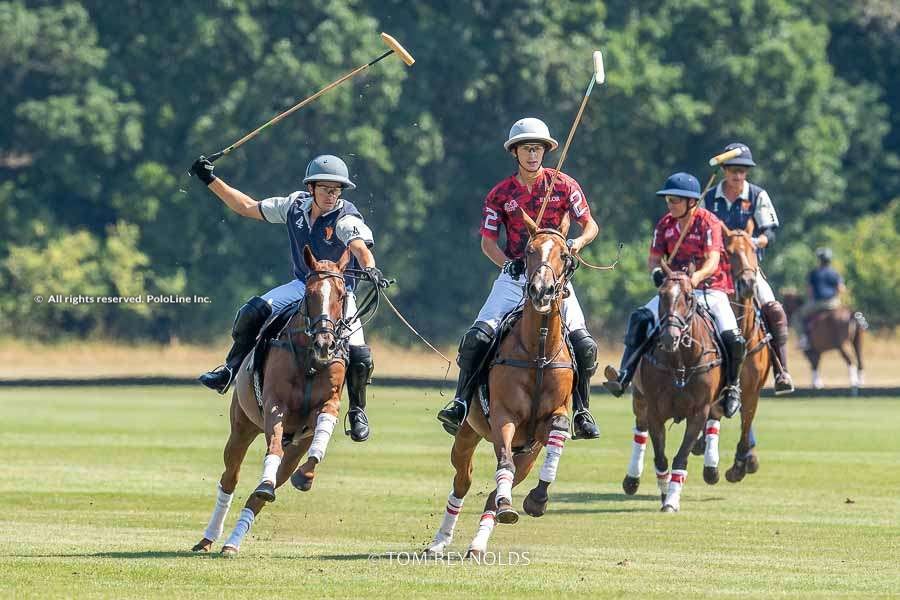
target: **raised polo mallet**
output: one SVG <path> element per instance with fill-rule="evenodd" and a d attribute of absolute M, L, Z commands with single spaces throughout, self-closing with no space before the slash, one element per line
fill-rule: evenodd
<path fill-rule="evenodd" d="M 605 81 L 605 72 L 602 54 L 600 50 L 593 51 L 593 59 L 594 71 L 574 121 L 571 127 L 549 186 L 535 222 L 539 228 L 546 207 L 548 203 L 559 172 L 565 159 L 567 152 L 574 135 L 576 129 L 580 121 L 588 100 L 595 84 L 603 84 Z"/>
<path fill-rule="evenodd" d="M 710 167 L 716 167 L 731 159 L 741 155 L 743 151 L 740 147 L 728 151 L 712 157 L 709 161 Z M 684 228 L 672 251 L 669 255 L 670 258 L 676 254 L 683 240 L 691 226 L 693 221 L 693 214 L 686 228 Z M 714 170 L 706 186 L 700 194 L 701 200 L 714 185 L 717 173 Z M 667 262 L 664 257 L 662 262 Z"/>
<path fill-rule="evenodd" d="M 358 74 L 395 52 L 407 66 L 412 66 L 415 61 L 409 52 L 394 38 L 382 31 L 381 39 L 389 49 L 378 57 L 371 61 L 358 67 L 331 83 L 314 94 L 301 101 L 246 135 L 229 146 L 207 157 L 209 161 L 213 162 L 252 139 L 268 127 L 275 124 L 304 106 L 312 102 L 325 93 Z"/>

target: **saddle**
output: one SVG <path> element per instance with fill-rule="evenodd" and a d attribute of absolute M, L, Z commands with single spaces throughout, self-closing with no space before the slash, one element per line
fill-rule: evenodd
<path fill-rule="evenodd" d="M 485 417 L 489 418 L 490 398 L 488 379 L 491 368 L 496 364 L 502 364 L 497 361 L 499 351 L 502 344 L 512 331 L 524 313 L 524 304 L 520 304 L 503 318 L 498 326 L 496 334 L 483 359 L 472 375 L 473 385 L 479 399 L 479 404 Z M 573 361 L 575 354 L 566 329 L 563 324 L 563 337 Z M 573 362 L 572 367 L 575 373 L 573 380 L 573 392 L 577 382 L 577 371 Z"/>
<path fill-rule="evenodd" d="M 303 300 L 299 300 L 289 304 L 278 312 L 272 314 L 263 325 L 257 337 L 256 342 L 250 352 L 250 359 L 247 363 L 246 369 L 250 373 L 257 404 L 261 413 L 263 409 L 262 402 L 262 395 L 265 361 L 272 341 L 278 338 L 290 320 L 299 310 Z"/>

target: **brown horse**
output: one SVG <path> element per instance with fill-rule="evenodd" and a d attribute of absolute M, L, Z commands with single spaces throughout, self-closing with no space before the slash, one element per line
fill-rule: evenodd
<path fill-rule="evenodd" d="M 478 530 L 469 547 L 468 556 L 477 556 L 485 552 L 495 521 L 506 524 L 517 523 L 519 516 L 512 506 L 511 489 L 526 478 L 543 446 L 548 448 L 537 486 L 530 491 L 523 504 L 524 511 L 534 517 L 543 516 L 549 499 L 547 489 L 554 480 L 565 441 L 569 436 L 569 411 L 571 406 L 574 375 L 573 359 L 564 335 L 561 311 L 566 284 L 575 264 L 566 244 L 567 220 L 559 230 L 541 229 L 523 212 L 530 237 L 525 253 L 526 263 L 527 299 L 521 318 L 501 343 L 489 373 L 489 418 L 480 410 L 472 410 L 456 435 L 451 453 L 451 462 L 456 471 L 453 486 L 441 525 L 426 552 L 439 555 L 451 542 L 458 515 L 471 484 L 474 450 L 483 437 L 493 443 L 497 459 L 496 488 L 487 498 Z"/>
<path fill-rule="evenodd" d="M 687 463 L 691 449 L 708 420 L 720 420 L 722 412 L 717 400 L 724 378 L 721 354 L 713 338 L 712 325 L 697 315 L 697 304 L 690 278 L 692 272 L 673 271 L 663 262 L 666 279 L 659 290 L 659 335 L 657 344 L 640 359 L 633 382 L 633 406 L 635 425 L 632 459 L 622 485 L 626 494 L 633 495 L 638 490 L 648 432 L 653 445 L 658 488 L 660 492 L 663 512 L 677 512 L 680 508 L 680 495 L 687 476 Z M 672 418 L 687 421 L 681 445 L 673 460 L 671 474 L 665 453 L 666 421 Z M 718 479 L 717 467 L 704 466 L 704 480 Z"/>
<path fill-rule="evenodd" d="M 261 482 L 247 501 L 233 532 L 221 549 L 224 555 L 236 554 L 255 517 L 268 502 L 275 502 L 275 490 L 290 477 L 294 486 L 303 491 L 311 489 L 317 465 L 322 459 L 339 414 L 341 393 L 346 370 L 346 345 L 343 337 L 343 300 L 346 293 L 343 273 L 350 260 L 349 251 L 345 251 L 338 263 L 316 260 L 307 245 L 304 250 L 304 259 L 309 270 L 306 280 L 305 298 L 275 339 L 265 362 L 261 403 L 254 390 L 253 375 L 247 367 L 252 364 L 253 354 L 244 359 L 237 378 L 230 409 L 230 435 L 224 449 L 225 469 L 219 482 L 217 502 L 202 539 L 193 548 L 193 552 L 208 552 L 214 542 L 221 534 L 237 483 L 241 464 L 250 445 L 261 432 L 265 433 L 267 449 Z M 309 455 L 305 463 L 297 469 L 300 459 L 309 450 Z"/>
<path fill-rule="evenodd" d="M 862 314 L 845 307 L 840 307 L 835 309 L 822 311 L 809 317 L 807 348 L 803 349 L 812 369 L 812 386 L 818 390 L 824 386 L 819 371 L 819 363 L 822 354 L 829 350 L 836 350 L 840 353 L 848 368 L 850 387 L 856 389 L 864 383 L 864 376 L 862 355 L 864 332 L 869 326 Z M 803 304 L 803 299 L 800 294 L 793 292 L 784 292 L 784 309 L 791 320 Z M 852 361 L 849 350 L 851 346 L 856 360 L 856 365 Z"/>
<path fill-rule="evenodd" d="M 741 332 L 746 341 L 747 349 L 741 372 L 741 434 L 737 446 L 734 463 L 726 473 L 726 479 L 731 482 L 739 482 L 748 473 L 755 473 L 758 469 L 758 460 L 752 442 L 751 428 L 758 405 L 761 390 L 765 383 L 772 365 L 772 352 L 769 345 L 771 336 L 765 332 L 760 322 L 754 299 L 756 283 L 759 272 L 757 255 L 749 231 L 725 229 L 726 245 L 733 280 L 735 284 L 735 296 L 732 302 L 737 320 L 741 327 Z M 718 466 L 718 448 L 719 420 L 711 420 L 707 424 L 705 435 L 695 446 L 694 454 L 704 454 L 704 466 Z M 716 483 L 717 479 L 706 483 Z"/>

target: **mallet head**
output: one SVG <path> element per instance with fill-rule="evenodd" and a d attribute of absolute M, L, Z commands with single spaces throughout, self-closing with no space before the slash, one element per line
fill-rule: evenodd
<path fill-rule="evenodd" d="M 599 49 L 593 52 L 593 58 L 595 78 L 595 82 L 598 84 L 604 83 L 605 79 L 605 72 L 602 53 Z"/>
<path fill-rule="evenodd" d="M 714 167 L 720 165 L 726 161 L 741 155 L 743 151 L 742 148 L 736 148 L 720 154 L 713 157 L 709 160 L 709 165 Z"/>
<path fill-rule="evenodd" d="M 386 33 L 382 32 L 380 35 L 384 43 L 392 50 L 396 53 L 407 66 L 411 66 L 414 64 L 415 60 L 407 50 L 394 38 Z"/>

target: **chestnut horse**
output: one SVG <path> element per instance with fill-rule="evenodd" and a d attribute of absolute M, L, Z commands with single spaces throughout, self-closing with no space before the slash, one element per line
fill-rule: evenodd
<path fill-rule="evenodd" d="M 538 484 L 528 493 L 523 505 L 525 512 L 534 517 L 543 516 L 549 499 L 547 488 L 554 481 L 565 441 L 569 436 L 569 411 L 571 407 L 574 376 L 573 359 L 564 335 L 561 310 L 566 284 L 575 266 L 575 261 L 566 244 L 568 221 L 564 220 L 561 230 L 541 229 L 523 212 L 530 238 L 525 250 L 527 294 L 522 316 L 501 343 L 488 377 L 490 404 L 488 418 L 481 409 L 471 410 L 455 437 L 451 453 L 451 462 L 456 471 L 453 486 L 441 524 L 426 553 L 440 555 L 451 542 L 457 519 L 472 482 L 473 454 L 482 437 L 493 443 L 497 460 L 496 489 L 488 496 L 477 532 L 470 545 L 467 556 L 478 556 L 484 553 L 496 522 L 514 525 L 520 516 L 512 506 L 512 488 L 526 479 L 543 445 L 547 450 Z"/>
<path fill-rule="evenodd" d="M 723 226 L 732 277 L 735 284 L 735 296 L 732 302 L 737 320 L 741 327 L 741 332 L 746 341 L 747 349 L 740 377 L 741 391 L 741 435 L 738 442 L 733 466 L 726 471 L 726 480 L 734 483 L 742 480 L 747 473 L 755 473 L 758 469 L 758 459 L 751 441 L 751 429 L 759 401 L 760 394 L 772 366 L 773 354 L 769 345 L 771 336 L 764 331 L 755 302 L 755 286 L 759 271 L 758 258 L 749 232 L 744 230 L 729 230 Z M 704 467 L 717 467 L 719 459 L 718 452 L 719 420 L 711 418 L 706 427 L 705 436 L 700 438 L 694 448 L 694 454 L 704 454 Z M 714 480 L 707 479 L 707 483 L 713 484 L 718 481 L 717 475 Z M 750 220 L 748 226 L 754 223 Z"/>
<path fill-rule="evenodd" d="M 663 262 L 666 279 L 660 288 L 658 341 L 641 359 L 636 369 L 632 387 L 635 434 L 631 462 L 622 485 L 626 495 L 637 493 L 643 468 L 643 457 L 648 434 L 653 446 L 658 488 L 661 496 L 661 512 L 677 512 L 680 508 L 681 491 L 686 480 L 688 457 L 695 442 L 708 420 L 720 420 L 722 411 L 717 401 L 724 379 L 722 357 L 713 337 L 712 325 L 697 315 L 698 301 L 694 295 L 690 277 L 693 272 L 673 271 Z M 681 445 L 673 460 L 671 474 L 665 452 L 666 420 L 687 421 Z M 704 477 L 707 481 L 718 478 L 717 467 L 704 466 Z"/>
<path fill-rule="evenodd" d="M 829 350 L 836 350 L 840 353 L 848 368 L 850 387 L 856 389 L 864 383 L 862 352 L 864 332 L 869 326 L 862 313 L 853 311 L 845 306 L 834 309 L 821 311 L 809 317 L 808 340 L 804 352 L 812 368 L 812 386 L 820 390 L 824 385 L 819 372 L 819 363 L 822 354 Z M 784 308 L 790 320 L 802 306 L 803 298 L 797 293 L 784 292 Z M 850 354 L 851 346 L 856 361 L 855 365 Z"/>
<path fill-rule="evenodd" d="M 261 405 L 254 390 L 253 375 L 248 369 L 253 360 L 253 352 L 245 359 L 238 374 L 230 408 L 230 434 L 224 450 L 225 469 L 219 482 L 217 502 L 202 539 L 193 548 L 193 552 L 208 552 L 214 542 L 221 534 L 237 483 L 241 464 L 250 445 L 261 432 L 265 433 L 267 449 L 261 482 L 247 501 L 235 528 L 221 550 L 223 555 L 234 555 L 253 522 L 266 503 L 275 501 L 275 490 L 290 477 L 294 486 L 303 491 L 311 489 L 317 465 L 322 459 L 339 415 L 340 399 L 346 368 L 346 325 L 343 319 L 343 302 L 345 294 L 344 271 L 350 260 L 350 251 L 345 251 L 338 263 L 316 260 L 307 245 L 304 249 L 304 259 L 308 269 L 305 298 L 274 341 L 265 362 Z M 309 455 L 305 463 L 294 473 L 301 458 L 309 450 Z"/>

